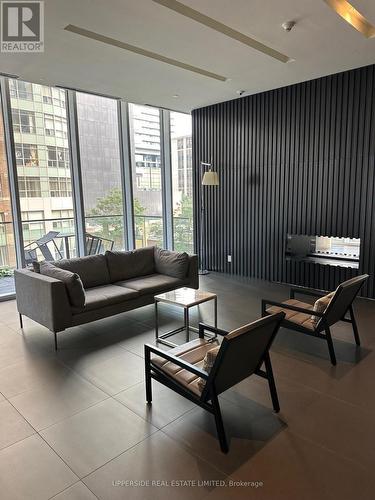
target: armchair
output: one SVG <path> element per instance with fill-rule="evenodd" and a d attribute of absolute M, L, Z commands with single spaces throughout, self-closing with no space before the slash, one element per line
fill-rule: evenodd
<path fill-rule="evenodd" d="M 145 344 L 145 364 L 146 398 L 148 404 L 152 403 L 152 378 L 203 408 L 214 415 L 221 449 L 225 454 L 229 450 L 224 428 L 218 397 L 218 395 L 253 374 L 267 379 L 269 387 L 274 410 L 278 412 L 280 408 L 269 354 L 269 350 L 285 314 L 281 312 L 261 319 L 230 332 L 199 323 L 199 338 L 187 343 L 166 351 L 149 344 Z M 201 368 L 202 364 L 206 355 L 214 347 L 219 347 L 214 359 L 212 367 L 209 372 Z M 224 336 L 220 348 L 215 336 L 206 340 L 204 335 L 205 331 Z M 264 362 L 264 370 L 260 368 Z"/>
<path fill-rule="evenodd" d="M 368 280 L 369 275 L 361 275 L 346 281 L 340 284 L 335 291 L 326 309 L 321 312 L 315 310 L 313 305 L 295 299 L 296 293 L 310 296 L 321 297 L 325 296 L 329 292 L 305 288 L 291 288 L 290 295 L 290 299 L 283 302 L 278 302 L 262 299 L 262 317 L 280 312 L 285 312 L 285 317 L 281 323 L 283 327 L 326 340 L 332 365 L 336 365 L 336 357 L 330 329 L 330 327 L 339 321 L 350 322 L 352 325 L 356 345 L 360 345 L 360 340 L 356 321 L 353 309 L 353 302 L 367 278 Z M 317 321 L 311 320 L 312 316 L 316 317 Z"/>

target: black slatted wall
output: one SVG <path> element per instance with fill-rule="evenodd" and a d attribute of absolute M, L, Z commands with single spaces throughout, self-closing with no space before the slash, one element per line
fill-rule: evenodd
<path fill-rule="evenodd" d="M 196 214 L 200 214 L 200 187 L 199 161 L 212 161 L 220 177 L 220 187 L 204 187 L 206 209 L 204 243 L 204 258 L 208 269 L 275 281 L 328 289 L 333 289 L 339 282 L 358 274 L 357 270 L 306 263 L 286 262 L 285 257 L 285 242 L 287 233 L 361 238 L 360 273 L 369 273 L 371 278 L 362 295 L 375 298 L 375 207 L 374 203 L 375 99 L 375 66 L 369 66 L 323 78 L 199 109 L 193 111 L 193 134 L 195 201 Z M 200 216 L 197 216 L 196 241 L 199 241 Z M 227 255 L 232 255 L 232 264 L 227 263 Z"/>

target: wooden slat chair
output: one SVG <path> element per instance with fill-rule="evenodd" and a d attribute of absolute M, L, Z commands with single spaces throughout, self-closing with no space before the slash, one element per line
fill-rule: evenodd
<path fill-rule="evenodd" d="M 352 324 L 353 332 L 356 344 L 360 346 L 360 341 L 357 324 L 355 318 L 353 308 L 353 302 L 365 281 L 370 277 L 366 274 L 348 280 L 340 284 L 335 291 L 325 311 L 319 312 L 313 310 L 314 306 L 310 304 L 295 299 L 295 293 L 318 297 L 322 297 L 330 293 L 326 291 L 297 287 L 291 289 L 290 295 L 290 299 L 283 302 L 278 302 L 262 299 L 262 317 L 280 312 L 285 312 L 285 317 L 280 326 L 326 340 L 332 365 L 336 365 L 336 358 L 330 328 L 332 326 L 339 321 L 348 322 Z M 316 316 L 319 320 L 314 322 L 310 316 Z"/>
<path fill-rule="evenodd" d="M 231 332 L 227 332 L 204 324 L 199 324 L 199 338 L 167 351 L 146 343 L 145 351 L 146 400 L 149 405 L 152 401 L 152 390 L 151 383 L 152 379 L 156 380 L 213 414 L 214 416 L 221 449 L 225 453 L 229 452 L 218 399 L 218 395 L 251 375 L 255 374 L 268 380 L 274 410 L 278 412 L 280 408 L 269 354 L 269 350 L 284 317 L 284 313 L 278 313 L 256 321 Z M 204 359 L 208 351 L 212 351 L 216 346 L 213 366 L 209 372 L 202 369 Z M 215 338 L 207 340 L 204 336 L 205 331 L 224 336 L 220 346 Z M 264 362 L 264 370 L 260 369 Z"/>

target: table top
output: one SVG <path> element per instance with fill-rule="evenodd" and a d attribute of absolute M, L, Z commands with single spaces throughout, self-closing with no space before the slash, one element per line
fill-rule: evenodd
<path fill-rule="evenodd" d="M 157 295 L 154 297 L 156 301 L 168 303 L 177 305 L 185 307 L 190 307 L 213 299 L 217 297 L 217 295 L 213 293 L 195 289 L 184 287 L 178 289 Z"/>

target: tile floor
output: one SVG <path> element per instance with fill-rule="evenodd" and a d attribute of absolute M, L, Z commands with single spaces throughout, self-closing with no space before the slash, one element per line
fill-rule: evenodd
<path fill-rule="evenodd" d="M 152 408 L 145 406 L 143 374 L 143 344 L 153 341 L 153 310 L 151 306 L 59 333 L 60 348 L 57 354 L 53 351 L 53 339 L 46 329 L 25 318 L 23 335 L 19 328 L 15 301 L 0 302 L 0 500 L 42 500 L 52 498 L 61 500 L 120 499 L 164 499 L 168 494 L 175 499 L 208 499 L 247 498 L 273 500 L 373 499 L 375 488 L 374 468 L 375 458 L 375 392 L 374 388 L 375 368 L 375 302 L 359 298 L 355 304 L 363 347 L 355 348 L 349 324 L 343 324 L 333 329 L 338 365 L 330 366 L 326 345 L 323 341 L 284 330 L 280 331 L 272 350 L 272 358 L 282 411 L 277 415 L 273 414 L 265 381 L 252 377 L 220 396 L 231 452 L 224 456 L 219 450 L 212 416 L 155 382 Z M 202 288 L 219 294 L 219 327 L 230 329 L 258 318 L 261 298 L 280 299 L 287 297 L 288 287 L 255 280 L 249 280 L 212 273 L 201 280 Z M 169 306 L 162 306 L 161 320 L 164 327 L 175 326 L 181 318 L 180 312 Z M 193 316 L 195 321 L 211 319 L 210 304 L 205 304 Z"/>

